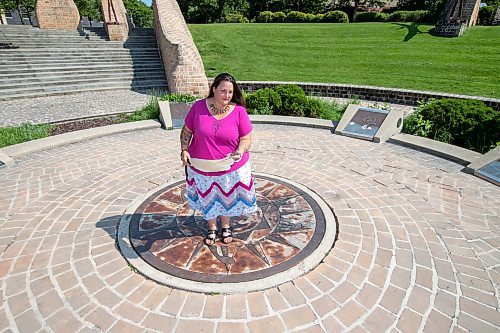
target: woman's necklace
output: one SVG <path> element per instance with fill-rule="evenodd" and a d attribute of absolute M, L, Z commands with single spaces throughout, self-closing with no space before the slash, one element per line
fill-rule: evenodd
<path fill-rule="evenodd" d="M 221 108 L 216 107 L 214 103 L 212 103 L 209 105 L 212 115 L 220 115 L 225 113 L 229 111 L 230 107 L 230 105 L 229 104 L 224 106 L 225 107 Z"/>

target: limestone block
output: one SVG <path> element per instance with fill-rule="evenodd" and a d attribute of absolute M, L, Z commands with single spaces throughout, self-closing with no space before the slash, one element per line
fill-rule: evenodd
<path fill-rule="evenodd" d="M 40 29 L 74 30 L 76 30 L 80 21 L 80 16 L 77 7 L 73 1 L 74 0 L 37 0 L 36 5 L 36 16 L 38 23 Z"/>
<path fill-rule="evenodd" d="M 203 96 L 208 94 L 208 81 L 205 75 L 204 66 L 197 48 L 188 29 L 177 2 L 174 0 L 153 0 L 153 7 L 155 18 L 155 29 L 157 38 L 158 46 L 161 52 L 169 89 L 173 93 L 187 94 Z"/>
<path fill-rule="evenodd" d="M 126 10 L 122 0 L 101 0 L 101 5 L 103 16 L 104 25 L 109 38 L 112 41 L 124 41 L 128 37 L 129 31 L 129 27 L 127 18 L 126 14 Z"/>
<path fill-rule="evenodd" d="M 2 9 L 0 9 L 0 25 L 7 25 L 7 21 L 4 10 Z"/>

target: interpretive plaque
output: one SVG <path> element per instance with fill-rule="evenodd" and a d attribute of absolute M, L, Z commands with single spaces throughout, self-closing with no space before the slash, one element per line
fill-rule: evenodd
<path fill-rule="evenodd" d="M 370 108 L 359 108 L 350 121 L 345 127 L 342 131 L 344 135 L 349 135 L 365 139 L 372 140 L 382 124 L 386 117 L 389 112 L 385 110 L 376 109 Z"/>
<path fill-rule="evenodd" d="M 476 170 L 476 174 L 481 177 L 486 178 L 493 181 L 496 185 L 500 185 L 500 161 L 498 160 L 490 163 Z"/>
<path fill-rule="evenodd" d="M 346 110 L 335 130 L 335 134 L 349 136 L 361 139 L 377 142 L 382 142 L 387 140 L 392 136 L 400 132 L 402 128 L 403 118 L 403 113 L 399 110 L 394 110 L 390 111 L 386 110 L 367 107 L 362 107 L 358 105 L 350 104 Z"/>

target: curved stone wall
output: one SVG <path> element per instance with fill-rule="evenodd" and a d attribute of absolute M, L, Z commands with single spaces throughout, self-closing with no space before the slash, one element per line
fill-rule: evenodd
<path fill-rule="evenodd" d="M 38 23 L 40 29 L 76 30 L 80 21 L 80 17 L 77 6 L 75 4 L 72 0 L 37 0 L 36 5 L 36 15 Z"/>
<path fill-rule="evenodd" d="M 176 0 L 153 0 L 153 7 L 155 18 L 155 29 L 157 38 L 158 46 L 161 52 L 169 89 L 173 93 L 200 95 L 206 95 L 208 92 L 208 81 L 205 75 L 204 66 L 199 53 L 194 42 Z"/>

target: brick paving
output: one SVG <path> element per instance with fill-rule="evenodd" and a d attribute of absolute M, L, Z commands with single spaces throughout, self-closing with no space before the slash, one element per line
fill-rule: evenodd
<path fill-rule="evenodd" d="M 168 131 L 153 129 L 103 137 L 30 154 L 16 160 L 16 165 L 0 169 L 0 285 L 2 296 L 0 307 L 0 332 L 348 332 L 498 332 L 500 328 L 499 304 L 500 264 L 500 188 L 463 172 L 461 165 L 390 143 L 377 144 L 335 135 L 326 130 L 255 124 L 255 142 L 251 152 L 255 171 L 284 177 L 312 189 L 330 205 L 338 219 L 339 233 L 334 247 L 314 270 L 292 281 L 263 291 L 233 294 L 200 294 L 160 285 L 134 272 L 115 247 L 115 224 L 134 199 L 168 182 L 183 179 L 178 150 L 179 130 Z"/>

